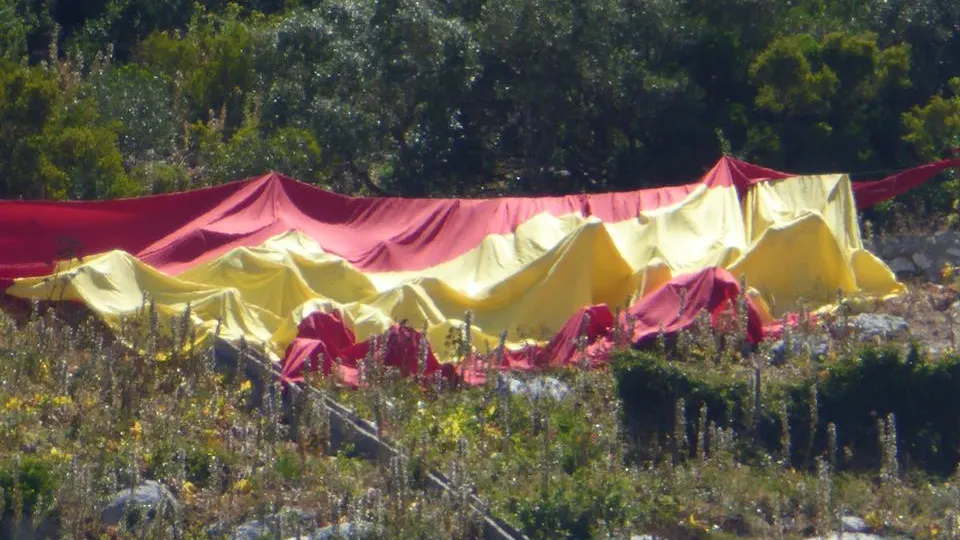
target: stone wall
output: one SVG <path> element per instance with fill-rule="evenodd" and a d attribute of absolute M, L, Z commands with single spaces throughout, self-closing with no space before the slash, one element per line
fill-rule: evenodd
<path fill-rule="evenodd" d="M 899 278 L 914 277 L 922 277 L 939 283 L 944 265 L 960 265 L 960 233 L 953 231 L 945 231 L 927 235 L 888 235 L 864 241 L 865 247 L 887 263 Z"/>

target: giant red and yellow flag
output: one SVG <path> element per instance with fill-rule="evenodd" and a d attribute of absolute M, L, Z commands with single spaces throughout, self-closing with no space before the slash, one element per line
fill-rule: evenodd
<path fill-rule="evenodd" d="M 863 248 L 857 221 L 857 208 L 897 195 L 956 162 L 938 162 L 875 183 L 853 184 L 844 173 L 799 177 L 723 157 L 699 182 L 681 186 L 616 193 L 527 198 L 459 199 L 354 198 L 332 193 L 274 174 L 194 191 L 131 199 L 89 202 L 0 201 L 0 286 L 17 298 L 78 301 L 112 325 L 141 311 L 144 296 L 152 298 L 161 314 L 178 318 L 188 305 L 199 340 L 209 339 L 219 322 L 221 339 L 259 341 L 292 380 L 307 360 L 322 352 L 328 369 L 333 358 L 350 379 L 352 362 L 367 351 L 369 337 L 390 332 L 394 350 L 419 347 L 420 329 L 425 327 L 431 371 L 451 358 L 443 343 L 450 330 L 461 328 L 469 311 L 472 346 L 496 348 L 501 332 L 507 332 L 504 367 L 523 367 L 572 361 L 577 335 L 603 341 L 614 323 L 612 309 L 620 305 L 635 323 L 630 338 L 640 342 L 664 328 L 669 333 L 690 324 L 703 309 L 716 315 L 738 297 L 740 275 L 749 285 L 750 338 L 761 339 L 763 325 L 793 309 L 798 300 L 828 306 L 839 289 L 849 296 L 883 297 L 904 289 L 883 262 Z"/>

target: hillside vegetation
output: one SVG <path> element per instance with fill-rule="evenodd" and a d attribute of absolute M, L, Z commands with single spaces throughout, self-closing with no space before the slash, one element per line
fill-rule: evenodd
<path fill-rule="evenodd" d="M 866 179 L 941 156 L 960 144 L 960 3 L 942 0 L 781 1 L 769 0 L 603 0 L 585 3 L 554 0 L 386 0 L 267 0 L 221 1 L 97 0 L 89 2 L 0 1 L 0 198 L 93 198 L 161 192 L 217 183 L 274 170 L 342 192 L 420 196 L 559 193 L 620 189 L 692 181 L 725 152 L 774 168 L 800 172 L 845 171 Z M 911 198 L 929 210 L 948 210 L 958 195 L 957 185 L 947 182 Z"/>

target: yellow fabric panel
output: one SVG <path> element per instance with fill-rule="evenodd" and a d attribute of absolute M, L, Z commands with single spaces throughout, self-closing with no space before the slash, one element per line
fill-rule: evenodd
<path fill-rule="evenodd" d="M 784 226 L 809 213 L 819 214 L 822 218 L 839 244 L 840 249 L 846 252 L 863 248 L 851 184 L 847 175 L 834 174 L 830 175 L 802 176 L 764 182 L 752 186 L 744 198 L 744 218 L 746 234 L 750 242 L 756 242 L 769 227 Z"/>
<path fill-rule="evenodd" d="M 745 275 L 748 285 L 760 292 L 773 317 L 779 317 L 797 308 L 800 300 L 817 309 L 836 301 L 838 288 L 846 296 L 855 295 L 879 297 L 902 292 L 903 287 L 884 263 L 864 249 L 850 182 L 847 175 L 801 176 L 759 183 L 750 188 L 743 200 L 745 232 L 751 244 L 750 250 L 728 268 L 735 275 Z"/>
<path fill-rule="evenodd" d="M 744 275 L 749 285 L 758 291 L 765 300 L 775 318 L 797 309 L 800 299 L 817 306 L 836 300 L 838 287 L 848 294 L 855 292 L 856 283 L 847 254 L 841 251 L 824 220 L 817 214 L 810 213 L 802 216 L 791 222 L 766 229 L 752 249 L 730 267 L 730 271 L 737 276 Z"/>

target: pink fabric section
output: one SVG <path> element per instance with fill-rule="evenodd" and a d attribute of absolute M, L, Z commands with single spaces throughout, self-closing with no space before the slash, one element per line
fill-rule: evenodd
<path fill-rule="evenodd" d="M 298 327 L 298 336 L 288 348 L 281 369 L 281 379 L 286 383 L 303 381 L 303 370 L 321 371 L 326 376 L 334 374 L 347 385 L 355 387 L 361 384 L 361 365 L 373 345 L 372 341 L 357 342 L 353 333 L 344 323 L 339 313 L 329 313 L 316 312 L 304 319 Z M 402 375 L 407 376 L 419 373 L 420 351 L 422 334 L 406 326 L 393 326 L 382 339 L 386 340 L 379 349 L 383 352 L 374 356 L 384 365 L 398 369 Z M 423 343 L 428 349 L 422 374 L 428 377 L 438 372 L 447 377 L 452 376 L 452 367 L 441 365 L 428 345 Z"/>

